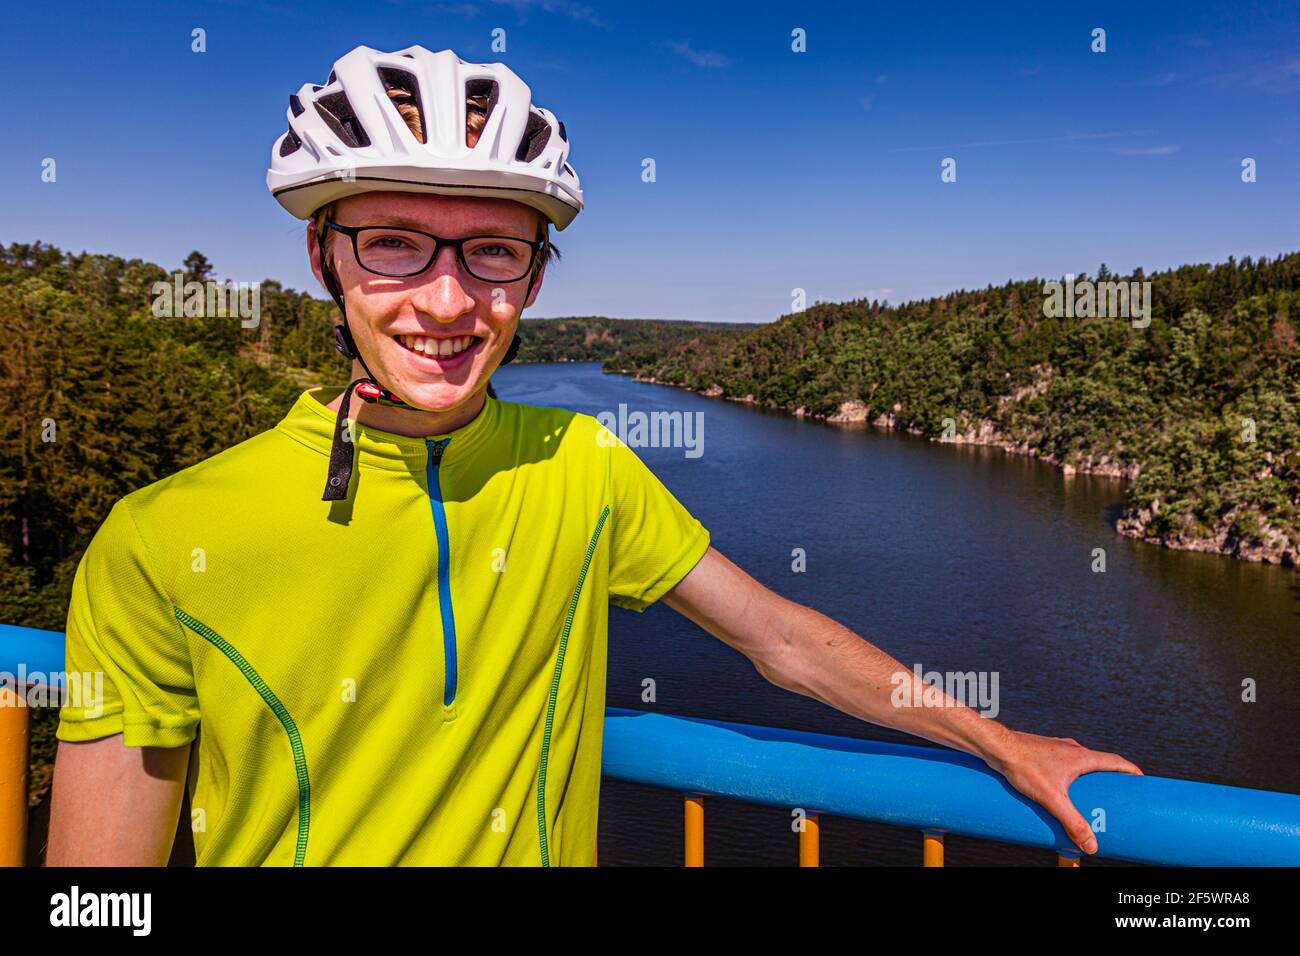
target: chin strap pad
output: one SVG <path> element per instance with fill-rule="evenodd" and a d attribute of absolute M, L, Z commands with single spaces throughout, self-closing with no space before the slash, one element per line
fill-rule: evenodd
<path fill-rule="evenodd" d="M 350 330 L 346 325 L 338 325 L 333 327 L 336 349 L 348 359 L 356 359 L 358 355 Z"/>

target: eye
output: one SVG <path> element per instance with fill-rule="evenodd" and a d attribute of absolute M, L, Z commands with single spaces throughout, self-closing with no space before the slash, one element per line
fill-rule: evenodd
<path fill-rule="evenodd" d="M 488 241 L 474 245 L 468 252 L 477 258 L 514 259 L 520 259 L 524 254 L 516 243 Z"/>
<path fill-rule="evenodd" d="M 366 241 L 367 248 L 373 247 L 383 249 L 394 249 L 407 248 L 411 247 L 409 242 L 403 237 L 389 234 L 372 237 Z"/>

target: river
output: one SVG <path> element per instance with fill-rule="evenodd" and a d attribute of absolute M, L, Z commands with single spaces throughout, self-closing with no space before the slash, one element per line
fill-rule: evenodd
<path fill-rule="evenodd" d="M 1120 481 L 1064 474 L 1052 467 L 993 449 L 946 445 L 867 427 L 833 426 L 602 372 L 596 363 L 506 366 L 492 380 L 501 399 L 586 412 L 671 411 L 703 415 L 703 454 L 690 458 L 682 448 L 635 449 L 672 492 L 711 531 L 713 546 L 775 592 L 831 616 L 907 664 L 924 670 L 997 672 L 999 721 L 1018 730 L 1077 739 L 1087 747 L 1121 753 L 1149 774 L 1300 793 L 1300 575 L 1295 570 L 1161 548 L 1119 536 L 1112 530 L 1124 495 Z M 608 705 L 907 743 L 929 743 L 861 720 L 766 683 L 745 658 L 660 602 L 641 615 L 611 606 Z M 679 795 L 605 779 L 601 789 L 600 864 L 679 865 L 682 853 L 682 807 Z M 788 811 L 706 800 L 706 864 L 794 865 L 798 847 Z M 822 865 L 918 865 L 920 835 L 890 826 L 826 818 L 821 832 Z M 1052 864 L 1051 853 L 948 836 L 947 864 Z M 642 681 L 654 679 L 658 700 L 642 702 Z M 806 553 L 806 572 L 791 570 L 796 547 Z M 1245 681 L 1254 681 L 1256 701 L 1242 701 Z M 1097 549 L 1104 549 L 1105 571 L 1095 571 Z"/>

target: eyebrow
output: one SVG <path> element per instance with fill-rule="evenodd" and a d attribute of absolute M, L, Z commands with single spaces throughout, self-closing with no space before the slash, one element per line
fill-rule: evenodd
<path fill-rule="evenodd" d="M 404 216 L 363 216 L 357 227 L 376 226 L 393 226 L 409 228 L 425 232 L 432 232 L 426 224 Z M 512 235 L 511 228 L 498 223 L 484 226 L 475 226 L 462 233 L 462 235 L 506 236 Z"/>

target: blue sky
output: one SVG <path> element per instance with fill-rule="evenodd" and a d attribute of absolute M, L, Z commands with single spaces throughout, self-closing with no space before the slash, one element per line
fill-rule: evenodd
<path fill-rule="evenodd" d="M 883 4 L 585 4 L 554 1 L 249 3 L 11 4 L 0 46 L 8 123 L 0 163 L 0 242 L 43 240 L 61 247 L 143 258 L 172 268 L 194 247 L 206 253 L 220 276 L 246 282 L 269 277 L 325 297 L 310 275 L 299 225 L 264 188 L 271 144 L 283 130 L 287 96 L 305 82 L 323 83 L 333 61 L 355 46 L 451 48 L 468 61 L 505 61 L 566 124 L 587 207 L 556 240 L 563 252 L 530 316 L 578 314 L 768 322 L 791 310 L 791 289 L 805 288 L 808 301 L 876 297 L 895 302 L 1020 278 L 1092 271 L 1103 261 L 1115 272 L 1300 249 L 1300 6 L 1293 3 Z M 1247 156 L 1258 161 L 1258 182 L 1242 184 L 1239 164 Z M 190 52 L 192 28 L 207 30 L 207 53 Z M 957 159 L 957 183 L 939 181 L 944 157 Z M 791 52 L 791 29 L 807 30 L 807 53 Z M 1094 27 L 1107 30 L 1107 52 L 1089 51 Z M 57 159 L 57 183 L 41 182 L 43 158 Z M 491 30 L 506 29 L 507 52 L 490 52 Z M 657 183 L 640 181 L 644 157 L 657 161 Z"/>

